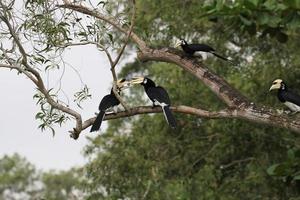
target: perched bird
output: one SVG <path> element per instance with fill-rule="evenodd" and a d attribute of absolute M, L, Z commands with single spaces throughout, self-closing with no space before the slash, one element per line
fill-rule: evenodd
<path fill-rule="evenodd" d="M 118 100 L 113 91 L 113 89 L 111 89 L 111 93 L 103 97 L 99 105 L 99 111 L 100 111 L 95 120 L 91 128 L 90 132 L 97 131 L 99 130 L 105 115 L 106 110 L 110 109 L 111 108 L 113 109 L 120 104 L 119 100 Z M 117 89 L 120 94 L 121 90 L 128 88 L 130 86 L 130 82 L 126 81 L 126 79 L 122 79 L 117 81 Z"/>
<path fill-rule="evenodd" d="M 280 101 L 286 105 L 289 109 L 295 113 L 300 111 L 300 96 L 294 93 L 289 90 L 288 89 L 285 83 L 281 79 L 277 79 L 273 81 L 272 85 L 269 90 L 269 91 L 274 90 L 278 90 L 277 96 L 279 100 Z"/>
<path fill-rule="evenodd" d="M 170 127 L 175 128 L 176 126 L 176 121 L 169 107 L 170 107 L 171 102 L 168 94 L 164 88 L 159 86 L 156 86 L 154 82 L 150 79 L 146 77 L 137 77 L 130 80 L 131 84 L 140 84 L 144 86 L 145 91 L 147 95 L 153 103 L 153 106 L 161 106 L 165 117 Z"/>
<path fill-rule="evenodd" d="M 233 61 L 218 54 L 217 54 L 213 48 L 205 44 L 188 44 L 184 39 L 180 39 L 176 44 L 175 46 L 176 48 L 180 46 L 187 55 L 192 56 L 196 54 L 198 52 L 204 52 L 213 54 L 215 56 L 224 60 L 232 63 L 235 64 Z"/>

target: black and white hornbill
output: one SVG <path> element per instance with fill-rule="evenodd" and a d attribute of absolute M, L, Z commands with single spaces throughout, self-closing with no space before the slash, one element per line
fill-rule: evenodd
<path fill-rule="evenodd" d="M 156 86 L 156 84 L 150 79 L 146 77 L 137 77 L 130 80 L 131 84 L 140 84 L 144 86 L 145 91 L 147 95 L 153 103 L 153 106 L 161 106 L 166 120 L 171 128 L 175 128 L 176 126 L 176 121 L 170 109 L 170 103 L 171 105 L 170 99 L 168 94 L 164 88 L 160 86 Z"/>
<path fill-rule="evenodd" d="M 99 130 L 103 120 L 104 119 L 106 110 L 111 109 L 109 108 L 115 109 L 120 103 L 113 91 L 113 89 L 111 89 L 111 93 L 103 97 L 99 105 L 99 111 L 100 111 L 95 120 L 91 128 L 90 132 L 97 131 Z M 128 87 L 130 86 L 130 82 L 125 79 L 122 79 L 117 81 L 117 89 L 119 94 L 123 89 L 129 88 Z"/>
<path fill-rule="evenodd" d="M 182 39 L 180 39 L 175 45 L 176 48 L 180 46 L 181 46 L 182 49 L 187 55 L 192 56 L 196 54 L 198 52 L 204 52 L 213 54 L 215 56 L 224 60 L 233 63 L 231 64 L 236 64 L 233 61 L 216 53 L 214 48 L 205 44 L 188 44 L 186 40 Z"/>
<path fill-rule="evenodd" d="M 273 81 L 272 85 L 269 90 L 269 91 L 274 90 L 278 90 L 277 96 L 280 102 L 284 103 L 289 109 L 295 113 L 300 111 L 300 96 L 294 93 L 289 90 L 288 89 L 285 83 L 281 79 L 277 79 Z"/>

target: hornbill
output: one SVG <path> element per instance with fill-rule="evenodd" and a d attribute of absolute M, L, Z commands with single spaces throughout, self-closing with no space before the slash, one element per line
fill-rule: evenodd
<path fill-rule="evenodd" d="M 131 84 L 140 84 L 144 86 L 145 91 L 147 95 L 153 103 L 153 106 L 161 106 L 166 120 L 171 128 L 175 128 L 176 126 L 176 121 L 169 107 L 170 107 L 171 102 L 168 94 L 164 88 L 160 86 L 156 86 L 154 82 L 150 79 L 146 77 L 137 77 L 130 80 Z"/>
<path fill-rule="evenodd" d="M 215 49 L 205 44 L 188 44 L 186 40 L 182 39 L 180 39 L 176 44 L 175 46 L 176 48 L 180 46 L 181 46 L 182 49 L 187 55 L 192 56 L 196 53 L 199 52 L 205 52 L 213 54 L 215 56 L 224 60 L 233 63 L 231 64 L 236 64 L 233 61 L 220 55 L 215 52 Z"/>
<path fill-rule="evenodd" d="M 99 105 L 99 111 L 100 111 L 95 120 L 91 128 L 90 132 L 97 131 L 99 130 L 102 122 L 104 118 L 106 110 L 110 109 L 111 108 L 113 109 L 120 104 L 119 100 L 118 100 L 113 91 L 113 87 L 111 90 L 111 93 L 103 97 Z M 126 79 L 122 79 L 117 81 L 117 90 L 119 94 L 123 89 L 129 88 L 128 87 L 130 86 L 130 82 L 126 81 Z"/>
<path fill-rule="evenodd" d="M 278 90 L 277 96 L 280 102 L 284 103 L 289 109 L 295 113 L 300 111 L 300 96 L 294 93 L 289 90 L 288 89 L 285 83 L 281 79 L 277 79 L 273 81 L 272 85 L 269 90 L 269 91 L 274 90 Z"/>

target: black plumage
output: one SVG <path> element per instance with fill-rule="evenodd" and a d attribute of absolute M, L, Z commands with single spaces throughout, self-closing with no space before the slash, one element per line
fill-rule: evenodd
<path fill-rule="evenodd" d="M 279 90 L 277 96 L 278 94 L 278 99 L 282 102 L 290 102 L 295 104 L 299 106 L 300 106 L 300 96 L 287 90 L 287 89 L 283 90 Z"/>
<path fill-rule="evenodd" d="M 99 130 L 105 115 L 106 110 L 115 106 L 119 105 L 120 103 L 119 101 L 115 95 L 113 91 L 112 89 L 110 94 L 103 97 L 99 105 L 99 111 L 100 111 L 95 120 L 91 128 L 90 132 L 97 131 Z"/>
<path fill-rule="evenodd" d="M 180 40 L 180 45 L 183 50 L 187 55 L 192 56 L 197 52 L 205 52 L 213 54 L 213 55 L 226 61 L 228 61 L 234 64 L 232 61 L 225 57 L 220 55 L 219 54 L 215 52 L 215 49 L 208 45 L 204 44 L 189 44 L 183 39 Z"/>
<path fill-rule="evenodd" d="M 176 126 L 176 121 L 170 109 L 170 106 L 171 102 L 168 94 L 164 88 L 160 86 L 156 86 L 154 82 L 150 79 L 145 77 L 141 85 L 143 85 L 146 93 L 147 95 L 153 103 L 153 106 L 161 106 L 165 117 L 170 127 L 175 128 Z"/>

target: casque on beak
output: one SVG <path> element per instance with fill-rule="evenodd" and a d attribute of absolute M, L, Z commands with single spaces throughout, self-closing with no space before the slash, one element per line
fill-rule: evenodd
<path fill-rule="evenodd" d="M 117 88 L 121 91 L 130 87 L 131 84 L 130 81 L 125 80 L 127 79 L 119 79 L 121 80 L 117 80 L 117 85 L 116 83 Z"/>
<path fill-rule="evenodd" d="M 133 77 L 131 81 L 129 82 L 133 85 L 135 84 L 139 84 L 143 83 L 144 79 L 144 77 Z"/>
<path fill-rule="evenodd" d="M 181 40 L 178 40 L 175 45 L 174 47 L 177 48 L 180 46 L 181 46 Z"/>
<path fill-rule="evenodd" d="M 275 79 L 277 80 L 273 81 L 272 85 L 269 90 L 269 92 L 276 89 L 280 89 L 281 87 L 282 80 L 280 79 Z"/>

